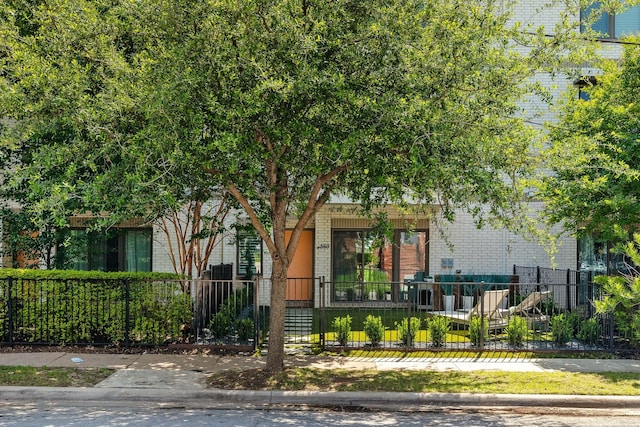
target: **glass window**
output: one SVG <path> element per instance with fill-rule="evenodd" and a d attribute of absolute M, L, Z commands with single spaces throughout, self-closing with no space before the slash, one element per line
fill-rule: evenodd
<path fill-rule="evenodd" d="M 360 239 L 360 233 L 355 231 L 335 231 L 333 238 L 333 277 L 335 282 L 350 282 L 357 281 L 358 277 L 358 242 Z"/>
<path fill-rule="evenodd" d="M 578 253 L 579 267 L 581 271 L 589 271 L 600 274 L 629 274 L 639 269 L 624 253 L 617 252 L 615 243 L 609 242 L 601 241 L 590 235 L 581 237 L 578 241 Z"/>
<path fill-rule="evenodd" d="M 591 24 L 591 29 L 599 33 L 604 37 L 610 37 L 610 20 L 611 16 L 605 12 L 598 16 L 597 20 Z M 581 15 L 581 21 L 586 20 L 593 13 L 598 11 L 601 6 L 599 2 L 597 2 L 592 5 L 582 10 Z M 580 30 L 584 31 L 584 25 Z"/>
<path fill-rule="evenodd" d="M 333 278 L 334 282 L 379 282 L 402 281 L 406 277 L 414 277 L 416 272 L 426 270 L 428 231 L 409 232 L 400 230 L 396 231 L 395 242 L 391 242 L 386 239 L 379 239 L 367 230 L 346 231 L 334 229 L 332 249 Z"/>
<path fill-rule="evenodd" d="M 415 277 L 415 273 L 419 271 L 426 271 L 427 247 L 427 242 L 428 236 L 426 231 L 409 232 L 405 231 L 400 231 L 399 258 L 399 279 L 402 280 L 405 278 Z"/>
<path fill-rule="evenodd" d="M 588 92 L 579 89 L 578 95 L 580 100 L 587 101 L 590 99 L 590 96 Z"/>
<path fill-rule="evenodd" d="M 151 271 L 151 259 L 152 237 L 150 230 L 128 230 L 124 232 L 125 252 L 125 271 L 147 272 Z"/>
<path fill-rule="evenodd" d="M 640 30 L 640 6 L 634 6 L 615 16 L 614 21 L 615 26 L 614 29 L 614 38 L 620 38 L 626 36 L 637 34 Z"/>
<path fill-rule="evenodd" d="M 608 257 L 607 244 L 608 243 L 596 240 L 593 236 L 585 236 L 579 239 L 578 245 L 579 251 L 578 255 L 579 269 L 582 271 L 592 271 L 598 273 L 606 273 L 607 271 Z"/>
<path fill-rule="evenodd" d="M 633 6 L 618 14 L 602 13 L 598 18 L 591 26 L 593 30 L 601 34 L 601 37 L 608 38 L 619 38 L 640 33 L 640 6 Z M 584 20 L 592 13 L 601 7 L 601 2 L 597 2 L 582 11 L 581 19 Z M 584 31 L 584 27 L 581 29 Z"/>
<path fill-rule="evenodd" d="M 88 235 L 86 230 L 73 229 L 71 230 L 69 239 L 65 241 L 65 245 L 58 249 L 57 254 L 56 261 L 58 268 L 67 268 L 77 270 L 89 270 L 88 253 Z"/>
<path fill-rule="evenodd" d="M 390 243 L 376 238 L 366 230 L 359 231 L 334 231 L 333 238 L 333 273 L 334 281 L 339 282 L 388 282 L 392 279 L 393 257 L 393 248 Z"/>
<path fill-rule="evenodd" d="M 238 230 L 237 237 L 237 251 L 236 256 L 237 274 L 249 279 L 258 274 L 259 276 L 262 272 L 262 241 L 254 230 Z"/>
<path fill-rule="evenodd" d="M 70 237 L 67 242 L 59 248 L 58 253 L 61 259 L 57 260 L 59 267 L 81 270 L 118 271 L 132 271 L 147 272 L 151 271 L 152 235 L 152 229 L 126 229 L 114 230 L 108 233 L 89 233 L 84 229 L 75 229 L 70 232 Z"/>

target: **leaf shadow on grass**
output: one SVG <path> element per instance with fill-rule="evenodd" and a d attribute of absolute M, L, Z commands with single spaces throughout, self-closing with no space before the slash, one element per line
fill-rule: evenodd
<path fill-rule="evenodd" d="M 617 395 L 640 395 L 640 374 L 588 374 L 564 372 L 524 372 L 478 371 L 467 372 L 453 371 L 396 370 L 390 371 L 331 369 L 289 368 L 275 375 L 271 375 L 260 369 L 240 372 L 228 371 L 215 374 L 209 378 L 209 387 L 225 389 L 301 391 L 362 391 L 456 393 L 532 394 Z"/>

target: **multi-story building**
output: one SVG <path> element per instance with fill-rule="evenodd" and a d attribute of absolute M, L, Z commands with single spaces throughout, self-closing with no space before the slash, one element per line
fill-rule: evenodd
<path fill-rule="evenodd" d="M 393 242 L 380 243 L 370 235 L 371 222 L 352 213 L 353 204 L 347 200 L 334 199 L 317 214 L 305 230 L 288 276 L 299 278 L 324 277 L 329 281 L 365 279 L 365 275 L 373 275 L 371 279 L 399 282 L 419 271 L 427 275 L 454 274 L 511 274 L 514 265 L 568 268 L 600 268 L 611 262 L 603 257 L 602 245 L 588 240 L 579 243 L 572 235 L 571 229 L 565 232 L 552 259 L 544 245 L 500 228 L 485 227 L 479 230 L 470 214 L 460 211 L 453 223 L 421 217 L 411 218 L 413 226 L 408 230 L 406 219 L 400 211 L 391 207 L 387 208 L 388 216 L 395 227 Z M 173 265 L 168 255 L 168 239 L 157 227 L 134 224 L 123 224 L 111 238 L 87 241 L 87 255 L 77 267 L 91 269 L 173 271 Z M 268 254 L 257 239 L 245 236 L 239 238 L 234 234 L 222 235 L 209 260 L 209 264 L 233 264 L 233 277 L 246 275 L 248 265 L 253 265 L 252 271 L 267 278 L 271 274 Z M 620 54 L 617 38 L 640 30 L 640 5 L 618 15 L 604 14 L 593 27 L 602 32 L 610 43 L 602 44 L 608 55 L 615 57 Z M 513 20 L 526 22 L 532 20 L 551 29 L 560 16 L 557 9 L 538 10 L 543 1 L 519 1 Z M 558 96 L 568 90 L 573 90 L 579 97 L 579 89 L 571 78 L 539 74 L 538 79 Z M 530 101 L 527 108 L 540 124 L 549 117 L 547 103 Z M 317 300 L 318 296 L 311 293 L 313 288 L 310 282 L 289 295 L 288 299 L 306 301 Z M 228 224 L 242 219 L 242 213 L 238 212 L 227 217 Z M 541 206 L 533 194 L 529 202 L 535 212 Z M 596 75 L 597 71 L 585 67 L 585 75 Z"/>

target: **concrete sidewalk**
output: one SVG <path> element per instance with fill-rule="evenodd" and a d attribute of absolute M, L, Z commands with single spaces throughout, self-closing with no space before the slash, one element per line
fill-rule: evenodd
<path fill-rule="evenodd" d="M 559 371 L 572 372 L 619 372 L 640 373 L 640 360 L 622 359 L 569 359 L 547 358 L 466 358 L 437 357 L 425 358 L 397 357 L 393 358 L 385 357 L 372 358 L 367 357 L 319 356 L 298 354 L 285 357 L 286 367 L 309 367 L 321 369 L 345 368 L 350 369 L 464 371 L 485 370 L 531 372 Z M 184 370 L 211 373 L 228 370 L 243 370 L 265 367 L 267 357 L 249 355 L 183 354 L 133 353 L 134 354 L 108 353 L 29 352 L 21 353 L 7 352 L 0 354 L 0 366 L 69 367 L 102 367 L 117 370 L 149 369 L 154 370 Z"/>
<path fill-rule="evenodd" d="M 192 407 L 217 405 L 270 407 L 282 405 L 329 406 L 355 406 L 373 409 L 408 408 L 413 410 L 451 405 L 545 408 L 551 405 L 557 408 L 588 408 L 637 410 L 640 416 L 640 397 L 592 396 L 444 394 L 435 393 L 317 392 L 237 391 L 206 389 L 206 377 L 212 373 L 227 370 L 238 371 L 265 367 L 266 358 L 253 356 L 229 356 L 198 354 L 106 354 L 48 352 L 0 353 L 0 365 L 9 366 L 110 368 L 116 370 L 114 374 L 92 388 L 14 387 L 0 387 L 0 400 L 32 400 L 49 399 L 104 402 L 133 401 L 160 404 L 172 403 Z M 325 369 L 341 368 L 346 369 L 463 371 L 481 370 L 531 372 L 627 372 L 640 373 L 640 361 L 605 359 L 537 359 L 371 358 L 296 355 L 286 357 L 285 366 Z"/>

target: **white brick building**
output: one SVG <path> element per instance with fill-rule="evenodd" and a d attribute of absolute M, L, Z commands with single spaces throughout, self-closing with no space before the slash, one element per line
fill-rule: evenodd
<path fill-rule="evenodd" d="M 324 277 L 331 282 L 351 274 L 349 269 L 338 265 L 342 261 L 349 261 L 355 275 L 366 265 L 376 265 L 379 271 L 383 271 L 387 280 L 402 281 L 405 276 L 419 270 L 429 275 L 448 274 L 511 274 L 514 265 L 550 267 L 552 264 L 564 269 L 578 267 L 578 244 L 568 231 L 561 241 L 553 263 L 545 247 L 541 243 L 527 240 L 504 229 L 495 229 L 488 226 L 479 230 L 470 215 L 460 211 L 454 223 L 448 224 L 438 221 L 438 227 L 426 217 L 414 219 L 417 237 L 405 232 L 402 217 L 390 208 L 388 217 L 396 223 L 396 245 L 401 249 L 375 247 L 366 235 L 369 224 L 346 209 L 339 209 L 344 203 L 327 204 L 316 216 L 306 230 L 306 237 L 299 251 L 302 257 L 294 262 L 295 268 L 299 268 L 294 275 L 300 277 Z M 515 11 L 514 21 L 543 25 L 551 30 L 561 14 L 559 9 L 538 9 L 545 1 L 520 1 Z M 243 273 L 237 267 L 242 256 L 233 234 L 223 235 L 213 252 L 208 264 L 234 264 L 233 276 Z M 173 266 L 170 260 L 166 235 L 154 228 L 151 242 L 151 270 L 173 272 Z M 557 96 L 572 88 L 572 79 L 541 74 L 537 78 Z M 547 104 L 531 99 L 526 107 L 534 122 L 540 123 L 550 118 Z M 403 256 L 402 244 L 405 240 L 410 245 L 416 246 L 421 258 L 415 264 L 405 268 L 400 262 Z M 255 262 L 263 278 L 268 278 L 270 274 L 269 256 L 265 248 Z M 619 55 L 619 48 L 615 44 L 606 46 L 611 56 Z M 231 223 L 243 215 L 239 213 L 227 217 L 227 222 Z M 263 288 L 262 301 L 268 301 L 268 290 Z M 534 209 L 539 209 L 539 204 L 535 201 L 530 204 Z M 340 255 L 339 244 L 343 244 L 344 256 Z M 636 29 L 640 28 L 640 19 L 636 19 Z M 615 23 L 615 17 L 610 17 L 608 22 Z"/>

